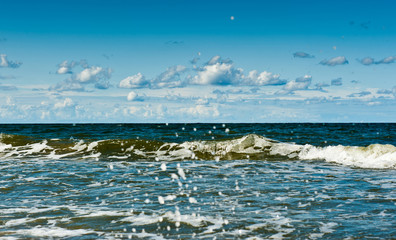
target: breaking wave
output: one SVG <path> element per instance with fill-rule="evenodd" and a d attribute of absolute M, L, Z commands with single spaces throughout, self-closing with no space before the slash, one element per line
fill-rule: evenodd
<path fill-rule="evenodd" d="M 339 145 L 320 147 L 307 144 L 303 145 L 292 143 L 279 142 L 259 135 L 251 134 L 235 139 L 204 141 L 192 141 L 181 143 L 172 143 L 150 140 L 128 139 L 93 140 L 55 139 L 38 140 L 25 136 L 18 135 L 0 134 L 0 159 L 46 158 L 51 159 L 84 159 L 88 158 L 113 160 L 120 159 L 135 161 L 145 161 L 150 160 L 154 161 L 191 159 L 202 160 L 213 160 L 217 161 L 224 160 L 250 159 L 257 160 L 285 160 L 289 159 L 310 160 L 320 160 L 354 167 L 380 169 L 396 169 L 396 147 L 388 144 L 374 144 L 364 147 Z"/>

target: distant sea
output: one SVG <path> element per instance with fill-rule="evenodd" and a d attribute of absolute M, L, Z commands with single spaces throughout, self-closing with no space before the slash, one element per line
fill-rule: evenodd
<path fill-rule="evenodd" d="M 0 239 L 396 239 L 396 124 L 392 123 L 258 124 L 214 124 L 0 124 Z"/>

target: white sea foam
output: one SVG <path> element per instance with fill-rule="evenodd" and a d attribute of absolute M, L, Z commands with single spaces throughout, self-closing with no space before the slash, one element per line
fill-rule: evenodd
<path fill-rule="evenodd" d="M 139 239 L 146 239 L 161 240 L 165 240 L 167 239 L 162 236 L 156 234 L 150 233 L 143 232 L 139 233 L 133 233 L 128 235 L 128 239 L 131 239 L 133 235 Z"/>
<path fill-rule="evenodd" d="M 30 149 L 22 151 L 25 152 L 25 155 L 29 155 L 33 153 L 37 153 L 42 151 L 46 149 L 52 149 L 54 148 L 50 147 L 47 145 L 48 141 L 46 140 L 42 141 L 44 142 L 39 143 L 35 143 L 27 145 Z"/>
<path fill-rule="evenodd" d="M 367 168 L 377 168 L 381 169 L 392 168 L 396 168 L 396 147 L 392 145 L 373 144 L 366 147 L 346 146 L 339 145 L 337 146 L 318 147 L 310 146 L 306 146 L 299 154 L 299 158 L 312 160 L 313 159 L 323 159 L 327 161 L 356 167 Z"/>
<path fill-rule="evenodd" d="M 73 147 L 69 147 L 74 150 L 81 151 L 83 150 L 87 147 L 86 143 L 85 145 L 83 140 L 80 140 L 80 141 L 76 143 Z"/>
<path fill-rule="evenodd" d="M 11 148 L 13 146 L 10 144 L 4 144 L 0 142 L 0 152 L 2 152 L 7 149 Z"/>
<path fill-rule="evenodd" d="M 195 213 L 191 214 L 181 214 L 179 210 L 173 211 L 175 212 L 169 211 L 161 215 L 154 214 L 148 215 L 141 213 L 137 215 L 130 216 L 122 219 L 119 221 L 126 222 L 130 222 L 134 225 L 140 226 L 153 224 L 161 222 L 165 219 L 176 224 L 180 226 L 180 222 L 197 228 L 202 226 L 208 225 L 206 230 L 203 234 L 215 232 L 213 231 L 222 227 L 225 223 L 224 219 L 220 218 L 215 218 L 210 216 L 206 216 L 196 215 Z"/>
<path fill-rule="evenodd" d="M 22 229 L 15 231 L 15 234 L 27 236 L 38 237 L 50 237 L 50 238 L 55 237 L 62 238 L 67 237 L 71 237 L 82 236 L 83 235 L 95 233 L 95 231 L 82 229 L 77 229 L 71 230 L 63 228 L 57 227 L 43 227 L 37 226 L 39 227 L 35 227 L 28 229 Z"/>
<path fill-rule="evenodd" d="M 213 155 L 216 160 L 230 153 L 249 154 L 266 153 L 271 156 L 277 156 L 275 155 L 285 156 L 289 158 L 297 158 L 304 160 L 323 160 L 344 165 L 363 168 L 396 169 L 396 147 L 392 145 L 373 144 L 366 147 L 348 146 L 344 146 L 340 145 L 336 146 L 316 147 L 309 144 L 304 145 L 300 145 L 292 143 L 286 143 L 278 142 L 258 135 L 250 134 L 237 139 L 220 141 L 204 141 L 184 142 L 178 146 L 196 152 L 207 153 Z M 186 152 L 186 157 L 192 153 Z M 178 153 L 181 152 L 179 148 Z"/>
<path fill-rule="evenodd" d="M 36 219 L 25 218 L 21 218 L 19 219 L 14 219 L 7 221 L 4 225 L 4 226 L 9 227 L 13 226 L 22 225 L 28 222 L 33 221 Z"/>
<path fill-rule="evenodd" d="M 87 151 L 91 151 L 96 147 L 98 146 L 98 142 L 96 141 L 91 143 L 88 145 Z"/>

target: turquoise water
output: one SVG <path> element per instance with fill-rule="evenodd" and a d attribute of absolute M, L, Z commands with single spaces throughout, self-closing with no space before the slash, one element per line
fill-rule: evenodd
<path fill-rule="evenodd" d="M 124 125 L 112 124 L 65 125 L 0 125 L 0 239 L 145 239 L 323 239 L 394 239 L 396 235 L 396 170 L 396 124 L 128 124 Z"/>

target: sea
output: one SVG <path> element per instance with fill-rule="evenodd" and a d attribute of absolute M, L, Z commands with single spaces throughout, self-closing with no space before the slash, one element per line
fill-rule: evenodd
<path fill-rule="evenodd" d="M 0 124 L 0 239 L 396 239 L 396 123 L 297 123 L 271 124 L 201 123 L 162 124 Z"/>

